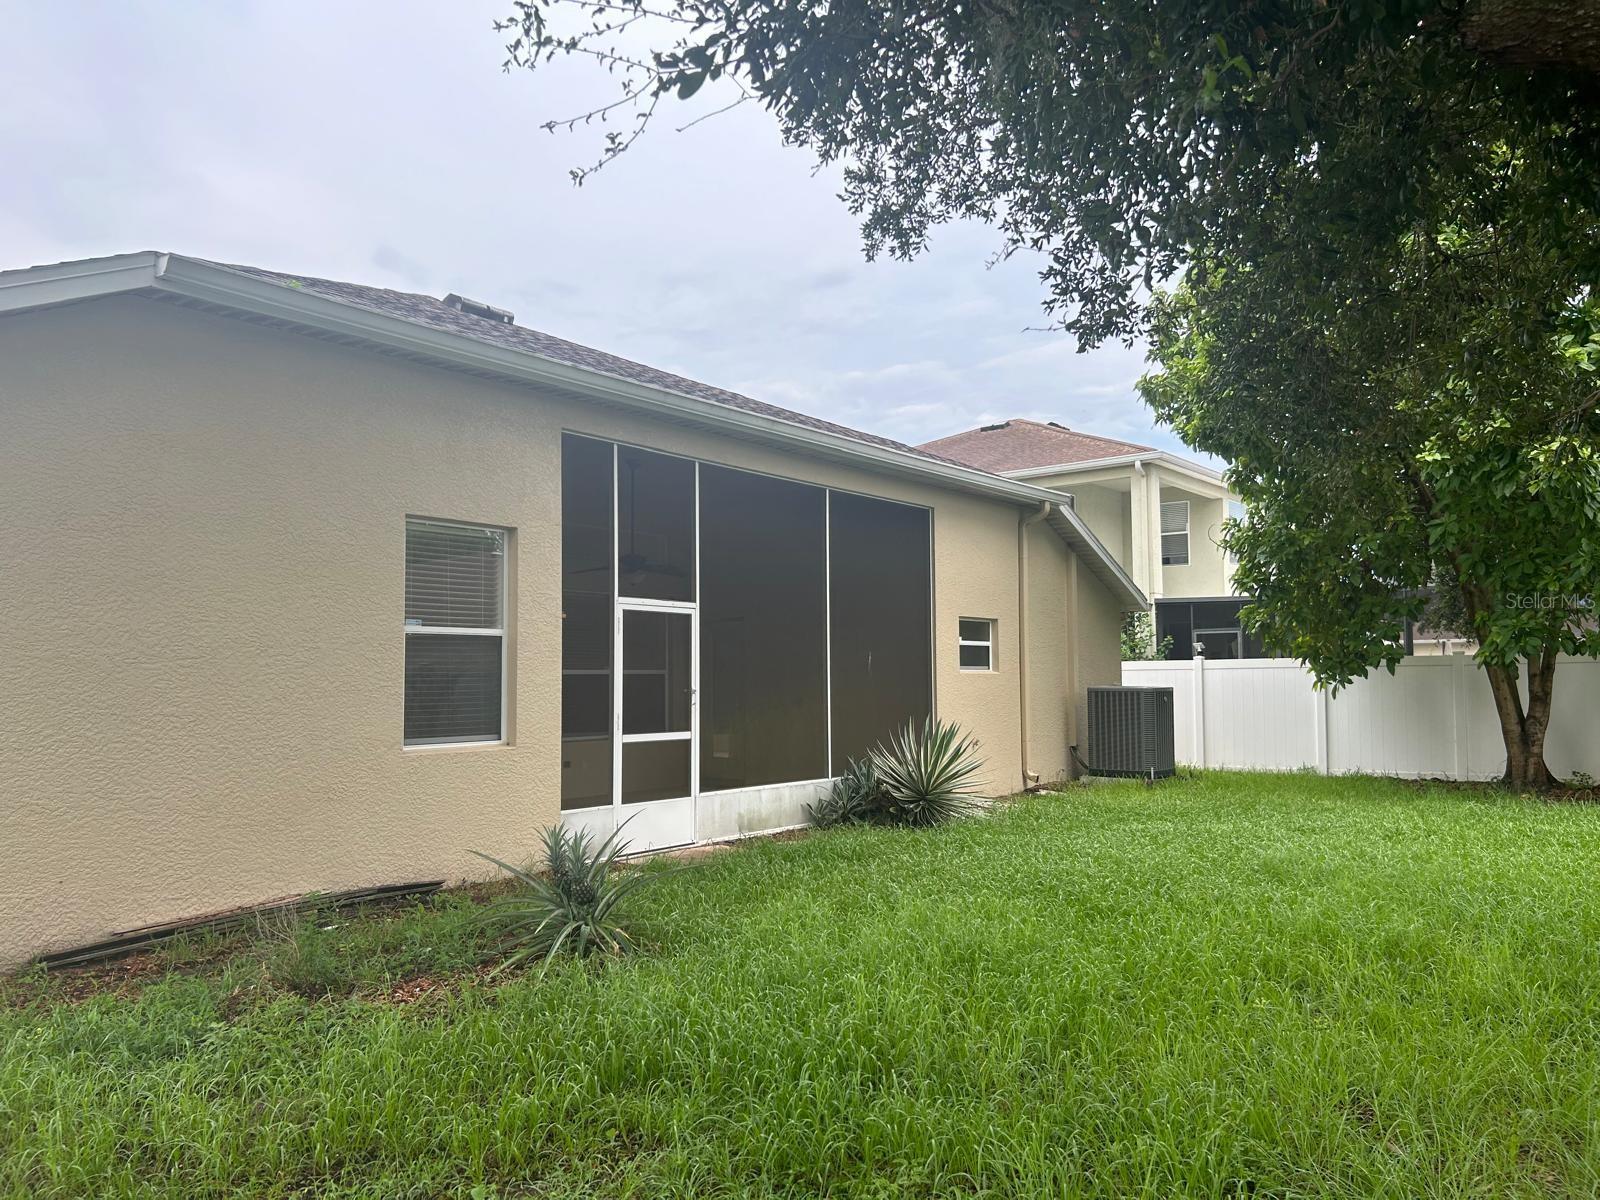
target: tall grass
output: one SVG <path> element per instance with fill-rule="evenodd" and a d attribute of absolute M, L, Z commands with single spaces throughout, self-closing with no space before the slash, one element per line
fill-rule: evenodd
<path fill-rule="evenodd" d="M 650 1196 L 1594 1196 L 1600 1176 L 1600 811 L 1372 781 L 1214 775 L 1154 787 L 1110 785 L 1022 802 L 994 817 L 921 832 L 854 827 L 787 843 L 754 843 L 663 879 L 638 900 L 663 942 L 658 952 L 593 970 L 577 965 L 404 1008 L 355 999 L 268 998 L 228 1020 L 222 977 L 175 977 L 130 1001 L 107 998 L 0 1013 L 0 1193 L 17 1195 Z"/>

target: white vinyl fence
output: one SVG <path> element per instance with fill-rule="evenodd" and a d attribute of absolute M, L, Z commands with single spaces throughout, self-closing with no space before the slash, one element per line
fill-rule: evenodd
<path fill-rule="evenodd" d="M 1392 677 L 1381 668 L 1335 694 L 1313 688 L 1310 674 L 1293 659 L 1203 660 L 1122 663 L 1123 684 L 1173 688 L 1176 760 L 1191 766 L 1274 770 L 1315 769 L 1327 774 L 1362 773 L 1424 778 L 1491 780 L 1502 775 L 1506 757 L 1488 682 L 1470 656 L 1406 657 Z M 1600 778 L 1600 661 L 1562 659 L 1556 672 L 1552 724 L 1546 742 L 1546 762 L 1560 778 L 1581 770 Z"/>

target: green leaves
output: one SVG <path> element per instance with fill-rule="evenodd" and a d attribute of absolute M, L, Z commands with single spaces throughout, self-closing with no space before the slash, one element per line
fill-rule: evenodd
<path fill-rule="evenodd" d="M 862 822 L 870 818 L 879 804 L 881 786 L 871 759 L 867 758 L 849 762 L 841 776 L 833 781 L 827 793 L 816 803 L 808 806 L 807 815 L 813 826 L 824 829 Z"/>
<path fill-rule="evenodd" d="M 1416 182 L 1412 216 L 1404 225 L 1339 223 L 1306 240 L 1295 236 L 1336 203 L 1327 178 L 1302 176 L 1256 233 L 1251 258 L 1204 252 L 1181 289 L 1153 304 L 1156 369 L 1140 383 L 1144 399 L 1192 445 L 1233 461 L 1230 480 L 1252 508 L 1252 522 L 1225 531 L 1223 541 L 1238 561 L 1235 586 L 1256 598 L 1243 615 L 1269 647 L 1304 660 L 1322 683 L 1338 687 L 1402 657 L 1405 622 L 1420 615 L 1432 586 L 1456 589 L 1453 625 L 1477 640 L 1516 773 L 1537 784 L 1544 776 L 1541 751 L 1556 655 L 1600 655 L 1594 598 L 1600 595 L 1600 389 L 1596 388 L 1595 285 L 1600 273 L 1588 250 L 1600 242 L 1600 219 L 1574 205 L 1551 231 L 1548 148 L 1524 141 L 1511 153 L 1505 137 L 1468 137 L 1442 161 L 1400 154 L 1389 127 L 1355 125 L 1334 152 L 1390 160 Z M 1519 674 L 1530 682 L 1525 699 L 1516 693 Z"/>
<path fill-rule="evenodd" d="M 971 786 L 984 765 L 977 755 L 977 742 L 956 724 L 929 717 L 923 723 L 909 722 L 884 744 L 869 750 L 869 758 L 879 782 L 883 814 L 888 823 L 921 826 L 938 824 L 972 812 L 976 798 Z"/>
<path fill-rule="evenodd" d="M 921 723 L 911 721 L 860 760 L 849 762 L 842 776 L 833 782 L 827 795 L 807 810 L 812 823 L 820 828 L 860 823 L 921 827 L 936 825 L 971 813 L 977 805 L 973 785 L 984 764 L 977 756 L 977 741 L 955 724 L 930 718 Z"/>
<path fill-rule="evenodd" d="M 1170 636 L 1157 641 L 1151 612 L 1141 610 L 1124 615 L 1121 633 L 1121 660 L 1126 661 L 1148 661 L 1166 659 L 1174 641 Z"/>
<path fill-rule="evenodd" d="M 698 71 L 686 71 L 680 72 L 678 85 L 676 91 L 678 99 L 685 100 L 696 94 L 709 78 L 709 71 L 703 68 Z"/>
<path fill-rule="evenodd" d="M 617 957 L 637 948 L 634 938 L 620 922 L 616 911 L 632 893 L 653 879 L 642 871 L 618 874 L 618 861 L 628 845 L 620 840 L 621 826 L 596 846 L 587 831 L 566 829 L 558 825 L 548 828 L 544 835 L 544 875 L 526 867 L 517 867 L 477 851 L 470 852 L 498 866 L 523 885 L 520 894 L 491 906 L 484 919 L 501 932 L 503 948 L 510 953 L 495 970 L 504 970 L 533 957 L 547 963 L 565 952 L 581 959 L 593 955 Z"/>
<path fill-rule="evenodd" d="M 1388 233 L 1409 223 L 1430 204 L 1430 176 L 1495 140 L 1541 159 L 1550 170 L 1542 202 L 1553 234 L 1592 199 L 1600 111 L 1570 77 L 1492 68 L 1461 37 L 1462 6 L 1445 0 L 1289 0 L 1269 5 L 1192 0 L 1061 0 L 1048 4 L 901 3 L 896 0 L 826 5 L 773 0 L 518 0 L 501 26 L 512 33 L 509 65 L 539 69 L 557 56 L 576 55 L 618 78 L 616 102 L 556 123 L 569 127 L 630 109 L 646 125 L 660 96 L 691 97 L 725 74 L 778 117 L 784 138 L 845 169 L 844 198 L 861 220 L 868 254 L 916 255 L 939 223 L 970 218 L 998 225 L 1009 246 L 1041 252 L 1050 309 L 1083 344 L 1144 334 L 1149 281 L 1171 279 L 1200 253 L 1254 263 L 1265 227 L 1282 222 L 1282 199 L 1310 182 L 1320 201 L 1297 217 L 1296 239 L 1314 239 L 1323 227 Z M 1567 233 L 1575 254 L 1591 255 L 1582 238 Z"/>

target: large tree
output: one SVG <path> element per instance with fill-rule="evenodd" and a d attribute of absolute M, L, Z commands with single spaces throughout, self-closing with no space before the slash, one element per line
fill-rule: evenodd
<path fill-rule="evenodd" d="M 1524 237 L 1514 198 L 1496 203 L 1489 192 L 1518 190 L 1518 167 L 1509 165 L 1481 180 L 1481 204 L 1500 211 L 1477 227 L 1427 222 L 1370 248 L 1365 272 L 1346 260 L 1333 281 L 1312 270 L 1317 247 L 1300 245 L 1249 266 L 1203 260 L 1173 296 L 1155 305 L 1155 370 L 1140 383 L 1145 399 L 1191 444 L 1226 457 L 1251 516 L 1225 537 L 1239 564 L 1235 581 L 1256 598 L 1246 614 L 1266 643 L 1307 662 L 1323 683 L 1341 687 L 1380 663 L 1392 669 L 1403 654 L 1404 621 L 1420 615 L 1429 589 L 1451 589 L 1491 689 L 1507 753 L 1506 781 L 1536 788 L 1553 783 L 1543 757 L 1559 654 L 1600 655 L 1595 606 L 1600 578 L 1600 307 L 1574 286 L 1565 262 Z"/>
<path fill-rule="evenodd" d="M 1086 347 L 1109 337 L 1142 337 L 1149 286 L 1178 272 L 1200 242 L 1253 254 L 1256 229 L 1241 224 L 1274 205 L 1284 170 L 1297 167 L 1333 181 L 1339 221 L 1404 222 L 1432 157 L 1449 154 L 1458 125 L 1430 126 L 1417 87 L 1461 112 L 1492 101 L 1497 119 L 1522 130 L 1560 128 L 1555 151 L 1567 170 L 1550 184 L 1591 205 L 1600 181 L 1600 72 L 1547 63 L 1497 68 L 1470 39 L 1474 13 L 1530 11 L 1548 0 L 1153 0 L 757 0 L 513 0 L 508 66 L 534 68 L 562 55 L 588 58 L 618 80 L 618 97 L 600 110 L 548 120 L 548 129 L 599 120 L 611 125 L 601 163 L 627 147 L 667 99 L 693 97 L 708 81 L 726 79 L 777 116 L 786 138 L 843 167 L 846 202 L 861 216 L 868 254 L 916 255 L 936 224 L 963 216 L 994 222 L 1012 247 L 1043 251 L 1049 305 Z M 1387 122 L 1390 150 L 1377 162 L 1340 152 L 1351 119 Z M 1600 0 L 1568 4 L 1568 33 L 1600 22 Z"/>
<path fill-rule="evenodd" d="M 1438 567 L 1456 571 L 1481 612 L 1500 604 L 1501 589 L 1587 583 L 1592 544 L 1575 522 L 1549 519 L 1592 507 L 1592 394 L 1584 393 L 1587 299 L 1600 274 L 1600 76 L 1586 51 L 1597 5 L 1524 0 L 906 0 L 522 0 L 509 17 L 511 63 L 535 67 L 561 54 L 587 55 L 617 75 L 622 94 L 598 119 L 621 121 L 604 154 L 621 153 L 662 103 L 725 77 L 776 114 L 788 139 L 843 167 L 846 200 L 861 216 L 868 253 L 917 254 L 934 224 L 962 216 L 994 222 L 1009 248 L 1040 251 L 1049 308 L 1082 345 L 1161 335 L 1167 369 L 1151 394 L 1194 444 L 1236 455 L 1248 497 L 1286 516 L 1235 534 L 1266 626 L 1295 634 L 1294 649 L 1328 680 L 1345 680 L 1389 658 L 1395 611 Z M 1279 586 L 1294 539 L 1267 544 L 1271 529 L 1309 532 L 1312 517 L 1328 525 L 1318 553 L 1369 562 L 1357 618 L 1298 626 L 1304 592 Z M 1515 649 L 1534 692 L 1548 691 L 1554 647 L 1585 650 L 1590 642 L 1496 617 L 1482 630 L 1487 663 Z M 1514 668 L 1506 664 L 1494 686 L 1515 783 L 1545 781 L 1529 710 L 1513 713 Z M 1259 453 L 1276 439 L 1323 446 L 1329 479 Z M 1561 541 L 1553 564 L 1514 569 L 1531 522 Z M 1284 353 L 1301 368 L 1292 389 L 1270 367 Z M 1151 294 L 1188 271 L 1184 290 L 1169 300 Z M 1365 523 L 1336 528 L 1352 503 L 1368 511 Z"/>

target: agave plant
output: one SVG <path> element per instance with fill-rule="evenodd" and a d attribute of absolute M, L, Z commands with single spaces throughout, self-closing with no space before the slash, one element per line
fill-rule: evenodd
<path fill-rule="evenodd" d="M 984 764 L 976 755 L 977 741 L 955 724 L 929 718 L 920 725 L 913 721 L 867 754 L 877 778 L 882 816 L 888 823 L 915 826 L 935 825 L 966 814 L 977 805 L 973 783 Z"/>
<path fill-rule="evenodd" d="M 490 907 L 484 918 L 502 929 L 503 946 L 511 952 L 497 971 L 534 957 L 548 962 L 565 951 L 581 959 L 597 953 L 618 956 L 636 949 L 636 942 L 618 919 L 617 909 L 627 897 L 653 877 L 642 872 L 619 873 L 614 868 L 629 844 L 620 840 L 622 826 L 597 845 L 586 831 L 566 829 L 558 825 L 546 830 L 543 837 L 544 874 L 529 868 L 520 868 L 477 851 L 471 852 L 500 867 L 523 885 L 519 893 Z"/>
<path fill-rule="evenodd" d="M 878 806 L 880 787 L 876 772 L 869 758 L 850 761 L 842 775 L 833 781 L 828 792 L 814 804 L 808 806 L 807 815 L 813 825 L 819 828 L 828 828 L 865 821 L 873 816 Z"/>

